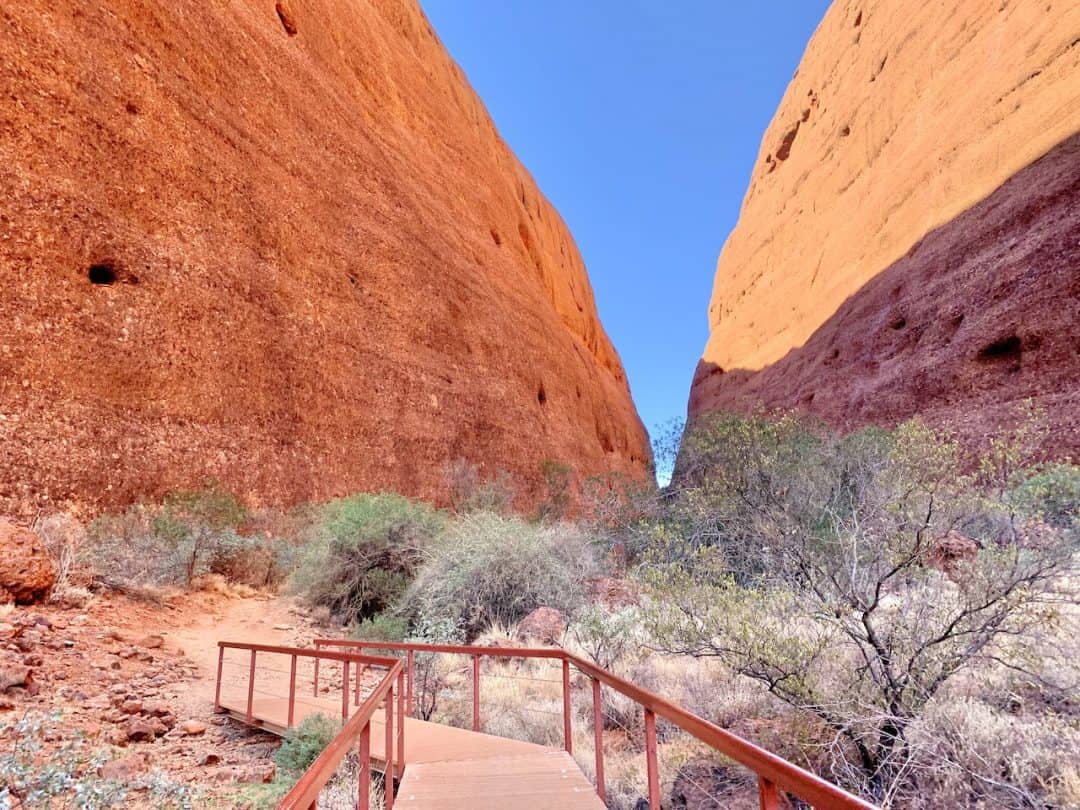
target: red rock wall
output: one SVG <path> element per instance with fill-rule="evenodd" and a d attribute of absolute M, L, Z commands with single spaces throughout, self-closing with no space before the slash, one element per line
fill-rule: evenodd
<path fill-rule="evenodd" d="M 483 106 L 413 0 L 290 0 L 286 5 L 244 0 L 229 3 L 23 0 L 0 9 L 0 372 L 0 510 L 24 512 L 46 503 L 107 508 L 214 478 L 255 503 L 285 504 L 383 488 L 438 500 L 445 494 L 442 463 L 459 456 L 535 485 L 543 458 L 569 462 L 581 476 L 612 471 L 641 476 L 650 452 L 618 358 L 599 322 L 585 269 L 566 226 L 500 138 Z"/>
<path fill-rule="evenodd" d="M 983 202 L 927 236 L 845 302 L 806 344 L 759 371 L 729 371 L 702 361 L 695 376 L 690 403 L 690 414 L 699 415 L 716 410 L 799 409 L 846 429 L 869 423 L 892 424 L 917 414 L 954 429 L 976 447 L 1001 426 L 1012 424 L 1023 414 L 1022 402 L 1031 400 L 1053 427 L 1044 447 L 1052 456 L 1080 455 L 1080 346 L 1076 333 L 1080 318 L 1080 135 L 1076 135 L 1009 180 Z"/>
<path fill-rule="evenodd" d="M 690 418 L 721 408 L 798 407 L 847 426 L 931 412 L 976 434 L 992 428 L 1019 398 L 1043 398 L 1062 428 L 1076 419 L 1060 409 L 1075 396 L 1077 361 L 1074 338 L 1077 259 L 1073 248 L 1078 222 L 1074 183 L 1078 167 L 1073 137 L 1080 127 L 1080 8 L 1075 2 L 1024 0 L 990 4 L 976 0 L 915 4 L 894 0 L 834 0 L 813 38 L 765 136 L 739 218 L 720 255 L 710 310 L 710 338 L 692 385 Z M 992 363 L 982 352 L 999 339 L 1011 341 Z"/>

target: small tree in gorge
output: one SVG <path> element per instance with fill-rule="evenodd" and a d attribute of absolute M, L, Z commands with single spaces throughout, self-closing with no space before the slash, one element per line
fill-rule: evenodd
<path fill-rule="evenodd" d="M 788 416 L 779 419 L 719 417 L 687 441 L 686 451 L 701 454 L 684 462 L 695 476 L 672 510 L 680 530 L 660 533 L 647 574 L 660 595 L 649 612 L 650 628 L 665 651 L 718 658 L 736 672 L 763 684 L 775 697 L 817 718 L 836 735 L 834 776 L 883 802 L 907 791 L 919 756 L 909 739 L 909 729 L 943 685 L 977 662 L 992 659 L 1019 667 L 1024 644 L 1056 618 L 1066 572 L 1073 566 L 1077 537 L 1075 523 L 1048 524 L 1023 496 L 1038 475 L 1016 443 L 995 445 L 973 474 L 964 474 L 957 446 L 915 421 L 890 434 L 872 429 L 842 437 Z M 1054 480 L 1059 500 L 1077 490 L 1060 479 L 1078 480 L 1078 468 L 1058 466 Z M 960 553 L 949 559 L 943 538 L 951 538 Z M 1077 513 L 1078 502 L 1056 507 L 1059 514 Z"/>

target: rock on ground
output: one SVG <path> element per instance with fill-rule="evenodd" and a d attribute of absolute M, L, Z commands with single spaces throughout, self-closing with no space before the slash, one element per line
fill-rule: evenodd
<path fill-rule="evenodd" d="M 545 606 L 536 609 L 530 613 L 518 624 L 517 635 L 521 641 L 537 641 L 547 644 L 556 644 L 560 642 L 567 626 L 566 618 L 561 612 L 554 608 Z"/>
<path fill-rule="evenodd" d="M 13 601 L 17 604 L 31 604 L 47 598 L 56 581 L 56 568 L 46 551 L 42 540 L 33 531 L 0 519 L 0 603 Z"/>

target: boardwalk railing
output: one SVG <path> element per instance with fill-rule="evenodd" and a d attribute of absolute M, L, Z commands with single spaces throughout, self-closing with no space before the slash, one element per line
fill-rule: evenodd
<path fill-rule="evenodd" d="M 414 714 L 415 653 L 437 653 L 470 656 L 472 660 L 472 689 L 473 731 L 481 731 L 480 658 L 542 658 L 559 660 L 562 664 L 562 695 L 565 750 L 572 754 L 571 666 L 591 680 L 595 753 L 596 792 L 602 801 L 606 801 L 604 768 L 602 702 L 601 685 L 607 686 L 643 706 L 649 807 L 659 810 L 661 806 L 656 727 L 656 718 L 661 717 L 722 754 L 756 773 L 761 810 L 780 810 L 788 804 L 781 796 L 788 794 L 822 810 L 875 810 L 875 806 L 798 766 L 733 734 L 665 699 L 615 675 L 576 655 L 558 648 L 522 648 L 327 639 L 317 639 L 314 643 L 317 650 L 333 648 L 361 651 L 365 649 L 403 653 L 405 663 L 406 712 Z"/>
<path fill-rule="evenodd" d="M 250 651 L 245 719 L 250 724 L 254 718 L 254 696 L 259 654 L 286 656 L 290 659 L 290 674 L 287 701 L 287 727 L 293 728 L 297 698 L 297 666 L 300 659 L 314 659 L 316 690 L 318 694 L 318 664 L 323 661 L 339 662 L 342 670 L 342 729 L 279 803 L 278 810 L 315 810 L 321 790 L 333 776 L 349 751 L 356 747 L 359 766 L 358 807 L 363 810 L 369 809 L 371 774 L 371 720 L 381 705 L 385 713 L 385 733 L 384 808 L 393 810 L 395 759 L 399 769 L 404 764 L 405 712 L 404 666 L 400 658 L 365 655 L 361 651 L 347 652 L 324 649 L 283 647 L 232 642 L 220 642 L 215 695 L 215 709 L 221 712 L 222 673 L 226 649 Z M 361 704 L 360 684 L 363 673 L 369 668 L 386 672 Z M 356 706 L 350 716 L 350 696 Z M 350 681 L 350 670 L 354 672 L 353 686 Z M 395 698 L 397 725 L 395 733 Z"/>

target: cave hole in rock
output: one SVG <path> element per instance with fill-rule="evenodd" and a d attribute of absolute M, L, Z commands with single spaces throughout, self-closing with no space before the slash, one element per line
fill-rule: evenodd
<path fill-rule="evenodd" d="M 1022 344 L 1020 339 L 1017 335 L 1013 334 L 994 341 L 979 351 L 978 358 L 983 361 L 988 362 L 1018 360 L 1022 353 Z"/>
<path fill-rule="evenodd" d="M 109 286 L 113 284 L 117 281 L 117 273 L 115 265 L 112 262 L 107 261 L 91 264 L 88 269 L 87 274 L 89 280 L 92 284 L 104 286 Z"/>
<path fill-rule="evenodd" d="M 298 28 L 295 19 L 290 10 L 284 3 L 280 2 L 275 4 L 275 11 L 286 33 L 290 37 L 294 37 L 298 32 Z"/>
<path fill-rule="evenodd" d="M 496 229 L 492 228 L 490 231 L 491 238 L 496 246 L 502 246 L 502 239 L 499 233 Z"/>
<path fill-rule="evenodd" d="M 545 405 L 547 401 L 547 397 L 545 389 L 542 384 L 538 387 L 537 394 L 537 401 L 541 406 Z"/>
<path fill-rule="evenodd" d="M 907 324 L 906 319 L 902 316 L 894 319 L 890 324 L 890 329 L 897 331 L 902 330 Z"/>

